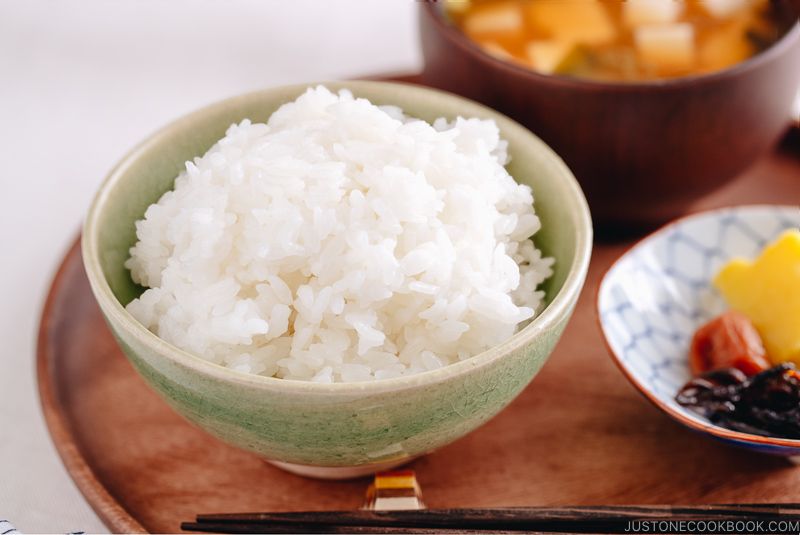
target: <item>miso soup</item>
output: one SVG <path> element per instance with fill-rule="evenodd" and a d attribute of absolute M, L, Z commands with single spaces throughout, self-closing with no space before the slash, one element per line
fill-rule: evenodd
<path fill-rule="evenodd" d="M 445 5 L 446 14 L 459 29 L 491 55 L 543 73 L 612 81 L 639 81 L 702 74 L 725 69 L 758 53 L 775 43 L 788 28 L 787 15 L 780 13 L 779 3 L 768 0 L 449 0 Z"/>

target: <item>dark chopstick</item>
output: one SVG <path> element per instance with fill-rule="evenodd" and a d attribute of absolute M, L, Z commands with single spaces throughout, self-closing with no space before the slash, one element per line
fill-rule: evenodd
<path fill-rule="evenodd" d="M 430 534 L 459 535 L 475 535 L 488 533 L 482 529 L 436 528 L 393 526 L 363 526 L 324 524 L 302 524 L 298 523 L 284 524 L 271 524 L 239 523 L 185 522 L 181 524 L 181 530 L 215 533 L 248 534 L 260 533 L 271 534 L 299 534 L 303 533 L 312 534 L 318 533 L 339 534 L 405 534 L 412 533 L 425 535 Z M 518 535 L 520 530 L 494 530 L 490 533 L 502 535 Z"/>
<path fill-rule="evenodd" d="M 769 517 L 775 517 L 800 519 L 800 504 L 721 504 L 701 506 L 611 506 L 549 507 L 522 507 L 479 509 L 437 509 L 402 511 L 312 511 L 308 512 L 207 514 L 197 516 L 197 521 L 182 524 L 183 530 L 228 533 L 312 533 L 316 532 L 339 533 L 424 533 L 429 532 L 466 533 L 490 530 L 497 533 L 521 531 L 566 532 L 619 531 L 630 521 L 720 520 L 734 518 L 740 521 L 757 521 Z"/>

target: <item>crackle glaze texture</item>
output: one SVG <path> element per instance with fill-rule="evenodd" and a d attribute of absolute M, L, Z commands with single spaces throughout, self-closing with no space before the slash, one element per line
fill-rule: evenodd
<path fill-rule="evenodd" d="M 84 228 L 83 255 L 92 290 L 120 346 L 142 377 L 180 414 L 220 439 L 274 460 L 311 466 L 350 467 L 397 461 L 425 453 L 454 440 L 486 422 L 522 391 L 546 361 L 572 313 L 587 271 L 591 248 L 591 223 L 585 200 L 569 170 L 543 142 L 513 121 L 485 107 L 451 95 L 408 85 L 373 82 L 325 83 L 331 90 L 345 87 L 375 103 L 400 105 L 408 114 L 430 121 L 438 117 L 472 116 L 494 118 L 510 145 L 510 174 L 534 189 L 536 209 L 544 226 L 535 239 L 538 247 L 557 260 L 554 274 L 545 285 L 548 305 L 541 315 L 505 343 L 468 360 L 441 369 L 409 377 L 372 382 L 325 385 L 240 374 L 192 356 L 158 339 L 130 316 L 122 307 L 141 292 L 122 265 L 135 238 L 134 221 L 142 216 L 147 206 L 172 187 L 173 181 L 185 161 L 205 152 L 225 131 L 230 124 L 246 118 L 262 122 L 282 104 L 297 97 L 310 84 L 267 90 L 223 101 L 176 121 L 140 145 L 114 169 L 98 194 Z"/>

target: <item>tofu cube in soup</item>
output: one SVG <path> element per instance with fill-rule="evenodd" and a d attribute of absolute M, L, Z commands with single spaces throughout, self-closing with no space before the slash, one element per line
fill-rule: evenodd
<path fill-rule="evenodd" d="M 712 16 L 721 18 L 725 17 L 729 17 L 737 13 L 747 6 L 748 2 L 752 3 L 754 0 L 700 0 L 700 5 Z"/>
<path fill-rule="evenodd" d="M 622 4 L 624 23 L 630 27 L 636 27 L 647 24 L 661 24 L 674 22 L 683 11 L 684 3 L 678 0 L 627 0 Z"/>
<path fill-rule="evenodd" d="M 661 72 L 691 68 L 695 58 L 694 37 L 694 29 L 689 23 L 679 23 L 677 24 L 643 26 L 636 29 L 634 35 L 637 52 L 640 61 L 648 67 Z"/>
<path fill-rule="evenodd" d="M 473 36 L 505 34 L 520 32 L 523 28 L 523 19 L 519 7 L 513 3 L 498 3 L 483 6 L 468 15 L 464 23 L 466 32 Z"/>

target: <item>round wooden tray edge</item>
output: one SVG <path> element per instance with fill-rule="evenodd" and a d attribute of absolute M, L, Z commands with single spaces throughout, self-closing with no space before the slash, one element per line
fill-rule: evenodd
<path fill-rule="evenodd" d="M 80 447 L 70 424 L 63 412 L 59 409 L 55 391 L 53 389 L 54 382 L 48 379 L 52 373 L 51 367 L 52 357 L 46 339 L 48 335 L 54 302 L 63 280 L 68 260 L 73 257 L 74 250 L 80 248 L 80 237 L 77 238 L 64 255 L 56 273 L 51 282 L 42 312 L 37 338 L 36 357 L 36 371 L 40 401 L 46 424 L 53 443 L 68 473 L 88 503 L 106 526 L 116 533 L 148 533 L 146 529 L 140 524 L 111 496 L 100 482 L 80 451 Z"/>

